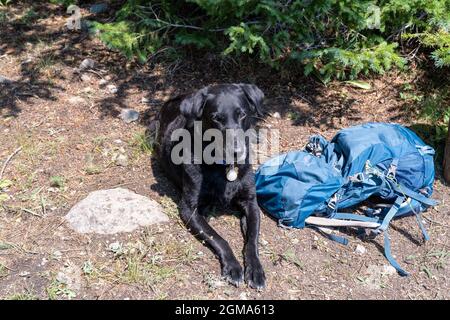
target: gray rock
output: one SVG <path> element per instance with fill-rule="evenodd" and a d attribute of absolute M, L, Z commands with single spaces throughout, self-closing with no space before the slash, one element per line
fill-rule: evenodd
<path fill-rule="evenodd" d="M 103 88 L 104 87 L 108 84 L 108 80 L 104 79 L 101 79 L 99 82 L 99 86 Z"/>
<path fill-rule="evenodd" d="M 83 70 L 90 69 L 94 68 L 95 66 L 95 61 L 91 59 L 87 58 L 82 61 L 78 69 L 81 71 Z"/>
<path fill-rule="evenodd" d="M 359 244 L 356 247 L 355 252 L 361 254 L 365 254 L 367 250 L 366 249 L 365 247 Z"/>
<path fill-rule="evenodd" d="M 90 13 L 97 14 L 103 13 L 109 10 L 108 5 L 107 3 L 99 3 L 97 4 L 91 5 L 90 9 Z"/>
<path fill-rule="evenodd" d="M 85 102 L 87 101 L 83 98 L 79 96 L 72 96 L 68 98 L 68 102 L 73 105 L 78 105 L 87 103 Z"/>
<path fill-rule="evenodd" d="M 83 82 L 89 82 L 91 81 L 91 77 L 90 76 L 86 74 L 82 74 L 81 77 L 80 77 Z"/>
<path fill-rule="evenodd" d="M 0 75 L 0 84 L 7 84 L 12 83 L 12 80 L 9 79 L 5 77 Z"/>
<path fill-rule="evenodd" d="M 114 162 L 117 164 L 115 165 L 126 167 L 128 164 L 128 157 L 126 155 L 122 154 L 119 154 L 115 157 Z"/>
<path fill-rule="evenodd" d="M 86 198 L 82 200 L 73 207 L 65 217 L 71 228 L 77 232 L 82 233 L 113 234 L 124 232 L 130 232 L 140 227 L 169 221 L 167 215 L 163 213 L 162 207 L 155 201 L 126 189 L 120 188 L 103 190 L 91 192 Z"/>
<path fill-rule="evenodd" d="M 139 112 L 136 111 L 131 109 L 122 109 L 121 114 L 120 112 L 120 117 L 124 122 L 129 123 L 130 123 L 139 119 Z"/>
<path fill-rule="evenodd" d="M 280 113 L 278 112 L 276 112 L 272 114 L 272 117 L 278 119 L 282 118 L 281 117 Z"/>
<path fill-rule="evenodd" d="M 107 90 L 111 93 L 114 94 L 118 92 L 118 90 L 116 86 L 112 84 L 110 84 L 107 86 Z"/>
<path fill-rule="evenodd" d="M 29 58 L 26 59 L 20 62 L 22 63 L 19 64 L 23 65 L 26 65 L 32 63 L 33 61 L 33 59 Z"/>

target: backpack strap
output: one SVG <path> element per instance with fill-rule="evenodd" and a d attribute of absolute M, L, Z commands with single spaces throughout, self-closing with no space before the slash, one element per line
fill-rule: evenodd
<path fill-rule="evenodd" d="M 415 213 L 416 218 L 418 222 L 418 224 L 421 230 L 425 241 L 428 241 L 430 238 L 423 224 L 422 220 L 422 216 L 420 212 L 419 213 Z"/>
<path fill-rule="evenodd" d="M 393 188 L 398 194 L 409 197 L 429 206 L 434 206 L 438 204 L 438 201 L 428 198 L 424 195 L 418 192 L 412 190 L 399 183 L 393 183 L 391 184 Z"/>
<path fill-rule="evenodd" d="M 384 233 L 384 249 L 385 257 L 401 276 L 409 276 L 409 273 L 402 269 L 399 264 L 393 257 L 391 253 L 391 248 L 389 235 L 387 230 L 385 230 Z"/>
<path fill-rule="evenodd" d="M 375 229 L 378 233 L 385 232 L 387 229 L 391 220 L 396 214 L 406 198 L 403 196 L 398 196 L 396 200 L 383 219 L 379 228 Z"/>
<path fill-rule="evenodd" d="M 407 276 L 409 275 L 406 271 L 402 269 L 397 261 L 393 257 L 391 253 L 391 249 L 390 238 L 387 230 L 390 222 L 396 214 L 401 206 L 405 200 L 405 196 L 398 196 L 395 202 L 384 217 L 380 227 L 375 230 L 376 233 L 380 233 L 383 232 L 384 236 L 384 253 L 386 258 L 390 263 L 397 271 L 401 276 Z"/>
<path fill-rule="evenodd" d="M 343 245 L 347 245 L 348 243 L 348 239 L 344 237 L 333 234 L 330 229 L 313 225 L 308 225 L 306 226 L 317 231 L 331 240 L 339 243 Z"/>

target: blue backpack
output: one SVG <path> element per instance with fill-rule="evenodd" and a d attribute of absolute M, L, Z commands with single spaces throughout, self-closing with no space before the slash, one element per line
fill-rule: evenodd
<path fill-rule="evenodd" d="M 402 277 L 408 275 L 392 257 L 388 232 L 389 223 L 394 218 L 415 214 L 425 240 L 429 238 L 422 223 L 421 212 L 438 203 L 430 198 L 433 192 L 434 170 L 434 149 L 427 145 L 414 133 L 408 129 L 397 124 L 379 123 L 368 123 L 339 131 L 330 142 L 318 135 L 312 136 L 304 151 L 294 151 L 274 157 L 260 166 L 256 173 L 256 191 L 259 205 L 277 220 L 281 226 L 299 228 L 310 227 L 314 228 L 340 243 L 347 244 L 347 240 L 332 233 L 328 227 L 350 226 L 364 232 L 369 229 L 373 235 L 384 233 L 385 256 Z M 357 205 L 371 197 L 381 199 L 375 207 L 370 207 L 362 214 L 346 213 L 339 210 Z"/>

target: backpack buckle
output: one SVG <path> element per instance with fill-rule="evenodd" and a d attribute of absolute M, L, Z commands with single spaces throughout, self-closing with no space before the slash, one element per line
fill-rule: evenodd
<path fill-rule="evenodd" d="M 318 136 L 314 136 L 310 138 L 310 140 L 305 147 L 306 151 L 312 154 L 317 157 L 319 157 L 322 155 L 323 151 L 323 149 L 320 143 L 320 140 Z"/>
<path fill-rule="evenodd" d="M 328 209 L 329 215 L 330 215 L 336 212 L 337 210 L 338 195 L 336 192 L 330 199 L 327 204 L 329 211 Z"/>
<path fill-rule="evenodd" d="M 396 180 L 396 178 L 395 177 L 398 165 L 398 159 L 394 159 L 391 164 L 386 174 L 386 178 L 390 180 L 395 182 Z"/>

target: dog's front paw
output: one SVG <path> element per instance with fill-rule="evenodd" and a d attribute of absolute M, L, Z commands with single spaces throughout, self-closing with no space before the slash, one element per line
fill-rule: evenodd
<path fill-rule="evenodd" d="M 243 282 L 243 270 L 239 263 L 236 261 L 234 262 L 228 263 L 223 266 L 222 271 L 222 275 L 226 280 L 232 284 L 237 287 Z"/>
<path fill-rule="evenodd" d="M 245 281 L 247 282 L 248 286 L 254 289 L 260 290 L 264 289 L 266 284 L 265 285 L 266 280 L 264 271 L 262 266 L 260 262 L 256 261 L 246 266 L 245 273 Z"/>

